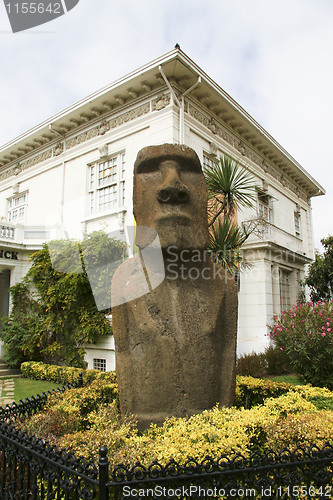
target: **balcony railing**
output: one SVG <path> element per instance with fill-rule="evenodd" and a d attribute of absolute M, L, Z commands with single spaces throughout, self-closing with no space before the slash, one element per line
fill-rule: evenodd
<path fill-rule="evenodd" d="M 10 240 L 14 240 L 15 234 L 15 227 L 7 224 L 1 224 L 0 227 L 0 239 Z"/>

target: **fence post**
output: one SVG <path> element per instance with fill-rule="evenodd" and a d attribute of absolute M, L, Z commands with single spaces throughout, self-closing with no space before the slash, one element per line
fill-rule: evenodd
<path fill-rule="evenodd" d="M 107 455 L 107 448 L 108 447 L 104 446 L 100 448 L 99 452 L 100 456 L 98 464 L 99 468 L 99 500 L 108 500 L 109 498 L 109 493 L 108 489 L 106 485 L 108 481 L 108 475 L 109 461 Z"/>
<path fill-rule="evenodd" d="M 84 387 L 83 386 L 83 376 L 82 372 L 79 373 L 78 384 L 78 388 Z"/>

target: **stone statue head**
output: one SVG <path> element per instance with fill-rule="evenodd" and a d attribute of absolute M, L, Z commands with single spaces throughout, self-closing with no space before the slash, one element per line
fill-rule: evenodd
<path fill-rule="evenodd" d="M 184 145 L 163 144 L 156 146 L 148 146 L 139 151 L 134 166 L 134 187 L 133 196 L 134 214 L 138 228 L 136 236 L 136 244 L 141 248 L 151 243 L 152 235 L 156 230 L 163 250 L 173 245 L 179 249 L 206 249 L 209 244 L 209 238 L 207 218 L 207 198 L 206 185 L 199 159 L 194 150 Z"/>

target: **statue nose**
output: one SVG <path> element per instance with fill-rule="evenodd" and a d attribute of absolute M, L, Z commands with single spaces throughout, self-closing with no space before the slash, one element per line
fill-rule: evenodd
<path fill-rule="evenodd" d="M 170 183 L 166 185 L 161 186 L 158 190 L 157 194 L 157 198 L 160 203 L 172 203 L 177 204 L 186 203 L 189 198 L 189 191 L 187 187 L 181 183 L 176 182 L 174 183 Z"/>

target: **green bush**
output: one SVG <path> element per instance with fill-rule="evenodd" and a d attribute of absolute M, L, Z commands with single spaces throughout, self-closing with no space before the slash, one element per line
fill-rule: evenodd
<path fill-rule="evenodd" d="M 116 376 L 115 372 L 101 372 L 98 370 L 83 370 L 79 368 L 51 365 L 40 362 L 29 361 L 21 364 L 21 372 L 23 377 L 38 380 L 45 380 L 65 385 L 71 383 L 77 382 L 81 372 L 83 376 L 83 383 L 86 384 L 86 383 L 96 379 L 106 379 L 112 382 L 116 382 Z"/>
<path fill-rule="evenodd" d="M 267 365 L 266 375 L 279 375 L 288 374 L 292 373 L 292 368 L 285 353 L 278 348 L 278 346 L 270 345 L 265 349 L 264 354 Z"/>
<path fill-rule="evenodd" d="M 112 335 L 112 327 L 104 312 L 110 308 L 111 278 L 119 262 L 123 260 L 126 249 L 122 242 L 110 237 L 101 229 L 85 236 L 81 242 L 66 239 L 50 241 L 39 250 L 30 255 L 31 266 L 23 280 L 10 288 L 12 308 L 9 317 L 1 319 L 0 337 L 6 346 L 5 360 L 9 366 L 18 367 L 22 362 L 34 360 L 57 364 L 64 362 L 70 366 L 86 369 L 84 344 L 95 344 L 99 336 Z M 85 267 L 85 263 L 94 266 L 94 295 Z M 99 303 L 99 310 L 95 306 Z"/>
<path fill-rule="evenodd" d="M 238 452 L 247 458 L 255 449 L 264 452 L 271 448 L 279 452 L 284 445 L 293 448 L 299 444 L 308 446 L 314 442 L 320 445 L 327 441 L 333 441 L 333 412 L 316 409 L 313 399 L 332 399 L 333 393 L 327 390 L 308 386 L 295 386 L 256 379 L 251 377 L 238 377 L 238 389 L 247 387 L 262 403 L 249 409 L 216 407 L 193 416 L 181 418 L 169 418 L 160 426 L 153 425 L 140 436 L 134 418 L 127 415 L 120 415 L 117 405 L 117 385 L 105 380 L 96 380 L 81 389 L 72 389 L 50 396 L 42 412 L 29 418 L 22 418 L 17 423 L 22 430 L 38 436 L 87 459 L 97 461 L 100 446 L 107 445 L 111 467 L 121 463 L 133 466 L 138 461 L 148 466 L 154 459 L 165 465 L 172 458 L 183 464 L 190 456 L 201 461 L 208 455 L 216 458 L 223 454 L 232 457 Z M 261 390 L 268 396 L 264 399 L 258 396 Z"/>
<path fill-rule="evenodd" d="M 265 399 L 273 397 L 278 397 L 288 392 L 293 386 L 282 382 L 276 382 L 269 380 L 262 379 L 249 376 L 238 376 L 236 380 L 236 392 L 234 405 L 237 407 L 243 407 L 247 409 L 251 408 L 254 406 L 259 405 L 264 403 Z"/>
<path fill-rule="evenodd" d="M 56 392 L 49 395 L 42 412 L 38 413 L 27 419 L 21 420 L 21 425 L 24 430 L 41 438 L 49 440 L 55 440 L 64 435 L 89 428 L 91 424 L 90 413 L 94 416 L 97 409 L 115 402 L 117 405 L 118 393 L 118 389 L 117 384 L 106 380 L 99 379 L 92 382 L 81 388 L 75 388 L 67 390 L 63 392 Z"/>
<path fill-rule="evenodd" d="M 255 378 L 250 376 L 237 376 L 236 383 L 236 392 L 234 404 L 238 408 L 242 407 L 248 409 L 258 405 L 262 405 L 267 398 L 276 398 L 288 393 L 290 391 L 296 392 L 316 406 L 318 410 L 326 409 L 333 410 L 333 392 L 325 388 L 313 387 L 310 385 L 297 385 L 281 382 L 276 382 L 271 380 Z"/>
<path fill-rule="evenodd" d="M 239 375 L 256 377 L 261 378 L 270 375 L 281 375 L 291 373 L 292 369 L 288 361 L 287 355 L 276 346 L 270 345 L 261 353 L 253 353 L 240 356 L 237 360 L 236 373 Z"/>
<path fill-rule="evenodd" d="M 274 318 L 274 322 L 270 327 L 270 335 L 277 347 L 286 354 L 289 362 L 294 371 L 303 378 L 305 382 L 321 387 L 333 388 L 333 301 L 324 302 L 297 304 L 293 309 L 283 312 L 279 316 Z"/>
<path fill-rule="evenodd" d="M 267 362 L 264 353 L 257 353 L 253 352 L 253 353 L 240 356 L 237 360 L 236 371 L 237 375 L 248 375 L 254 377 L 264 377 L 267 373 Z"/>

